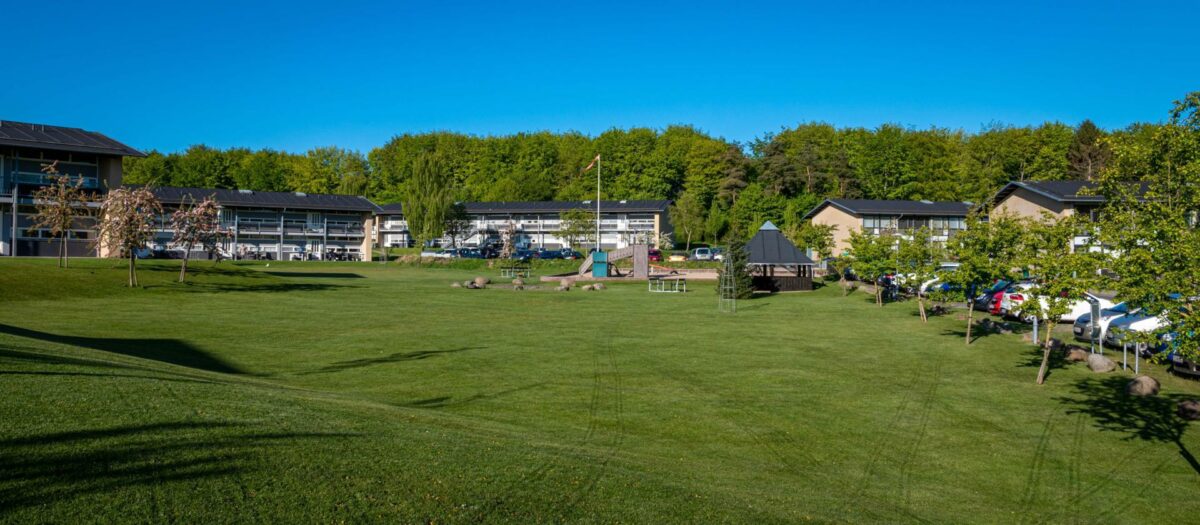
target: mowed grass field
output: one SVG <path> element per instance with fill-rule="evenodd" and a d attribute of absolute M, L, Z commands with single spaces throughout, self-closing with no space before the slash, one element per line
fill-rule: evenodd
<path fill-rule="evenodd" d="M 50 260 L 0 260 L 0 522 L 56 522 L 512 522 L 764 523 L 795 522 L 1185 523 L 1200 516 L 1200 467 L 1189 454 L 1200 451 L 1200 434 L 1174 415 L 1176 398 L 1200 396 L 1198 384 L 1143 367 L 1164 383 L 1162 396 L 1141 400 L 1120 394 L 1130 373 L 1095 375 L 1079 364 L 1056 363 L 1045 386 L 1034 383 L 1040 353 L 1017 335 L 986 335 L 967 348 L 956 313 L 921 324 L 913 302 L 876 307 L 865 293 L 842 297 L 836 287 L 742 301 L 737 315 L 718 314 L 712 284 L 696 282 L 688 294 L 650 294 L 643 284 L 618 284 L 603 292 L 450 288 L 449 283 L 483 274 L 501 282 L 498 271 L 323 263 L 197 264 L 189 284 L 173 283 L 178 265 L 168 261 L 142 264 L 143 289 L 125 290 L 122 261 L 78 260 L 62 271 Z"/>

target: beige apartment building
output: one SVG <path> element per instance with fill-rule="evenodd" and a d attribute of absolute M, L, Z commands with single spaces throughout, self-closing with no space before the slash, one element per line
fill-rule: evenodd
<path fill-rule="evenodd" d="M 921 228 L 929 228 L 934 242 L 945 242 L 955 233 L 965 228 L 965 219 L 973 205 L 963 202 L 946 202 L 890 200 L 832 199 L 827 199 L 807 213 L 803 218 L 815 224 L 833 226 L 834 254 L 841 255 L 850 248 L 849 239 L 852 232 L 861 231 L 876 234 L 887 232 L 898 232 L 902 235 Z"/>

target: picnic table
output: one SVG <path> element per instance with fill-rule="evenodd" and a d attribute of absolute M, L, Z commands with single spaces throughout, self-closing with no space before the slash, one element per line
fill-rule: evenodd
<path fill-rule="evenodd" d="M 670 275 L 668 276 L 651 276 L 648 280 L 648 291 L 658 293 L 682 293 L 687 292 L 687 278 L 679 275 Z"/>
<path fill-rule="evenodd" d="M 524 278 L 529 278 L 531 271 L 531 265 L 527 262 L 518 262 L 505 266 L 501 270 L 502 276 L 510 278 L 515 278 L 519 277 Z"/>

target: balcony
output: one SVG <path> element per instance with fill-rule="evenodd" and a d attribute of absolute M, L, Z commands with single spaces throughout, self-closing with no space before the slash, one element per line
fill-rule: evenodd
<path fill-rule="evenodd" d="M 56 177 L 40 173 L 18 172 L 14 180 L 21 185 L 50 185 L 55 183 Z M 71 184 L 75 184 L 81 180 L 83 181 L 81 187 L 85 189 L 101 189 L 98 177 L 76 176 L 67 176 Z"/>

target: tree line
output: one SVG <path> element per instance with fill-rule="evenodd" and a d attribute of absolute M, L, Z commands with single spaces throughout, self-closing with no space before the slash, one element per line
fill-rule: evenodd
<path fill-rule="evenodd" d="M 668 199 L 676 202 L 672 212 L 678 243 L 719 240 L 730 232 L 747 233 L 769 219 L 784 227 L 798 227 L 803 214 L 825 198 L 915 199 L 980 202 L 1009 180 L 1093 179 L 1111 158 L 1111 143 L 1144 143 L 1161 124 L 1136 124 L 1110 133 L 1085 120 L 1079 127 L 1052 121 L 1035 126 L 989 125 L 975 133 L 942 128 L 916 129 L 887 123 L 873 129 L 807 122 L 742 144 L 715 137 L 690 126 L 678 125 L 659 130 L 645 128 L 613 129 L 593 137 L 578 133 L 521 133 L 504 136 L 476 136 L 447 132 L 402 134 L 365 154 L 336 147 L 315 148 L 301 154 L 273 150 L 219 149 L 198 145 L 176 153 L 151 152 L 147 157 L 125 159 L 125 180 L 134 184 L 364 195 L 380 203 L 401 202 L 406 198 L 406 185 L 414 176 L 414 161 L 423 154 L 437 156 L 453 201 L 586 200 L 595 196 L 595 173 L 581 171 L 597 154 L 601 155 L 604 199 Z"/>

